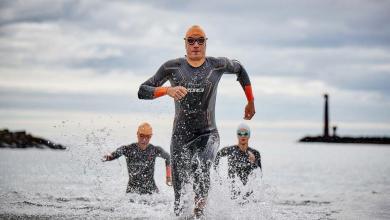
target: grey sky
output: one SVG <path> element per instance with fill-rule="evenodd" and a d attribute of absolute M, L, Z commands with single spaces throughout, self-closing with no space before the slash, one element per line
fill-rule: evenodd
<path fill-rule="evenodd" d="M 53 111 L 57 110 L 99 112 L 108 114 L 137 113 L 150 114 L 150 109 L 145 110 L 144 105 L 155 108 L 162 114 L 172 114 L 173 108 L 167 98 L 152 104 L 137 100 L 136 94 L 139 84 L 153 74 L 164 61 L 184 55 L 183 36 L 187 27 L 195 23 L 203 26 L 208 36 L 208 56 L 224 56 L 240 60 L 250 74 L 255 93 L 257 114 L 253 124 L 264 125 L 283 122 L 285 126 L 292 129 L 294 125 L 312 123 L 306 127 L 308 134 L 322 119 L 322 93 L 330 92 L 333 119 L 347 127 L 354 129 L 354 122 L 369 126 L 357 129 L 357 133 L 375 131 L 387 135 L 390 131 L 390 47 L 390 2 L 384 0 L 362 1 L 195 1 L 117 1 L 53 1 L 49 0 L 21 1 L 0 1 L 0 109 Z M 217 107 L 219 120 L 240 120 L 244 105 L 244 96 L 234 77 L 224 77 L 221 82 Z M 0 119 L 2 126 L 13 127 L 12 121 L 5 115 Z"/>

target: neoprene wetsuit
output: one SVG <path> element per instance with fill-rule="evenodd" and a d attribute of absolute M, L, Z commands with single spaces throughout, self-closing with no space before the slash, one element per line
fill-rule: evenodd
<path fill-rule="evenodd" d="M 171 146 L 173 185 L 175 193 L 175 210 L 176 214 L 180 213 L 180 198 L 183 193 L 183 187 L 192 177 L 195 196 L 195 200 L 207 197 L 210 183 L 210 167 L 218 150 L 219 144 L 219 136 L 215 121 L 215 105 L 218 83 L 224 73 L 233 74 L 237 74 L 237 79 L 245 91 L 248 100 L 253 100 L 250 81 L 247 73 L 241 64 L 237 61 L 233 61 L 226 58 L 222 58 L 206 57 L 205 63 L 198 67 L 191 67 L 185 58 L 180 58 L 168 61 L 161 66 L 155 75 L 141 85 L 138 92 L 139 99 L 153 99 L 166 94 L 162 85 L 169 80 L 172 87 L 178 86 L 182 86 L 186 88 L 188 92 L 186 96 L 180 100 L 175 102 L 175 115 L 171 142 Z"/>
<path fill-rule="evenodd" d="M 162 157 L 165 161 L 166 166 L 170 166 L 170 158 L 169 154 L 160 147 L 149 144 L 145 150 L 141 150 L 136 143 L 131 144 L 120 147 L 112 153 L 113 159 L 116 159 L 123 155 L 126 157 L 127 166 L 129 177 L 128 185 L 126 191 L 127 193 L 150 194 L 158 191 L 154 178 L 154 170 L 156 157 Z"/>
<path fill-rule="evenodd" d="M 234 179 L 235 177 L 239 177 L 243 184 L 246 185 L 249 176 L 255 168 L 261 168 L 261 158 L 260 153 L 256 150 L 252 148 L 248 147 L 247 151 L 250 151 L 255 157 L 255 163 L 249 161 L 249 156 L 248 152 L 244 152 L 236 145 L 233 146 L 225 147 L 218 152 L 214 162 L 214 168 L 217 168 L 220 158 L 227 156 L 228 158 L 228 174 L 229 178 Z"/>

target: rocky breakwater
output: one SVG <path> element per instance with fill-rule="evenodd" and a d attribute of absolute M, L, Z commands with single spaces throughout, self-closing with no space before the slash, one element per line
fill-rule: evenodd
<path fill-rule="evenodd" d="M 30 148 L 49 149 L 64 150 L 67 148 L 59 144 L 56 144 L 48 140 L 42 138 L 31 136 L 33 135 L 28 134 L 24 131 L 20 131 L 12 132 L 7 129 L 3 129 L 5 130 L 0 130 L 0 148 Z"/>

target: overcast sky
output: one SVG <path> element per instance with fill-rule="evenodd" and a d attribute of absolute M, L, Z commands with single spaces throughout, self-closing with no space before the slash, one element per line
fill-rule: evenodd
<path fill-rule="evenodd" d="M 150 1 L 38 0 L 34 1 L 12 0 L 1 0 L 0 8 L 0 126 L 15 129 L 26 129 L 46 134 L 53 133 L 53 127 L 66 120 L 76 123 L 94 120 L 94 124 L 89 126 L 104 127 L 112 121 L 123 120 L 120 124 L 133 127 L 141 120 L 148 120 L 170 131 L 172 125 L 173 103 L 167 96 L 153 102 L 137 99 L 137 91 L 140 84 L 153 74 L 164 61 L 185 55 L 183 35 L 190 25 L 200 24 L 208 35 L 207 55 L 237 59 L 244 65 L 250 75 L 255 95 L 257 114 L 250 124 L 265 136 L 270 132 L 274 135 L 290 133 L 297 138 L 307 134 L 320 135 L 323 115 L 323 93 L 330 94 L 331 122 L 339 126 L 339 134 L 390 135 L 390 2 L 385 0 L 261 1 L 170 1 L 166 0 Z M 217 104 L 217 124 L 221 130 L 233 128 L 242 120 L 245 103 L 245 96 L 234 76 L 224 76 L 220 82 Z M 98 122 L 97 116 L 105 117 L 102 122 Z"/>

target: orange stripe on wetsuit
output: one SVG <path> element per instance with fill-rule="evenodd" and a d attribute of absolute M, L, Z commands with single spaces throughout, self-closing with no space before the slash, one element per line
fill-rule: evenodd
<path fill-rule="evenodd" d="M 246 97 L 248 102 L 251 101 L 255 100 L 254 99 L 254 98 L 251 85 L 248 85 L 244 87 Z"/>
<path fill-rule="evenodd" d="M 157 98 L 163 96 L 167 94 L 168 87 L 157 87 L 154 91 L 154 98 Z"/>
<path fill-rule="evenodd" d="M 167 177 L 171 177 L 171 167 L 170 166 L 166 166 L 166 175 Z"/>

